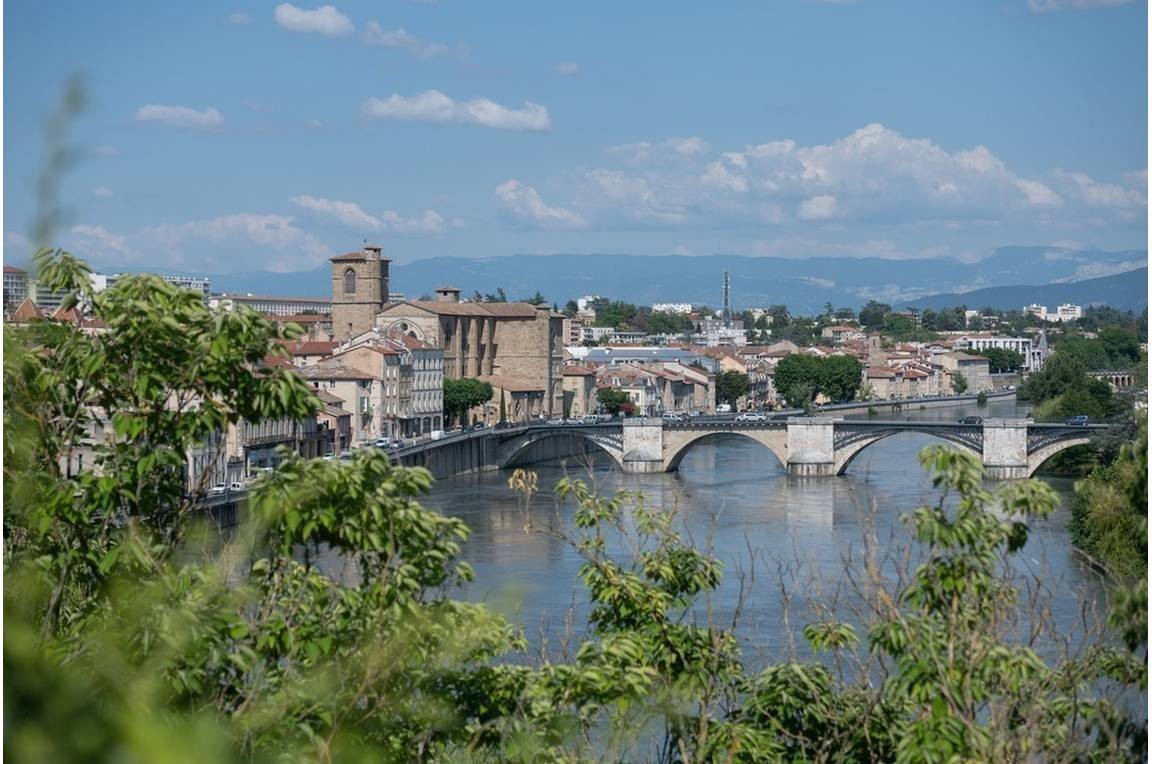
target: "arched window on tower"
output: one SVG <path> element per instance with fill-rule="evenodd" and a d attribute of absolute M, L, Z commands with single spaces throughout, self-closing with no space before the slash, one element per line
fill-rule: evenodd
<path fill-rule="evenodd" d="M 355 294 L 356 290 L 356 283 L 357 279 L 355 270 L 352 268 L 348 268 L 344 273 L 344 294 Z"/>

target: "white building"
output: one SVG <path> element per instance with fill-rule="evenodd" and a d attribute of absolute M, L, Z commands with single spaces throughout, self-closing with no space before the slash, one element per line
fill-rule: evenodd
<path fill-rule="evenodd" d="M 332 301 L 327 298 L 299 297 L 287 297 L 230 293 L 226 293 L 212 299 L 209 303 L 211 307 L 223 310 L 234 310 L 237 305 L 245 305 L 261 313 L 282 316 L 310 313 L 324 315 L 332 315 Z"/>
<path fill-rule="evenodd" d="M 958 350 L 970 350 L 976 352 L 993 349 L 1002 349 L 1016 352 L 1024 358 L 1024 364 L 1023 371 L 1027 373 L 1039 370 L 1044 365 L 1050 352 L 1045 335 L 1041 332 L 1038 339 L 1034 341 L 1032 337 L 1009 337 L 986 335 L 968 335 L 957 338 L 954 342 L 954 348 Z"/>
<path fill-rule="evenodd" d="M 656 303 L 650 306 L 653 312 L 658 312 L 680 314 L 686 315 L 692 313 L 692 305 L 688 303 Z"/>
<path fill-rule="evenodd" d="M 1083 309 L 1080 305 L 1063 304 L 1058 306 L 1055 316 L 1056 320 L 1061 322 L 1078 320 L 1083 317 Z"/>

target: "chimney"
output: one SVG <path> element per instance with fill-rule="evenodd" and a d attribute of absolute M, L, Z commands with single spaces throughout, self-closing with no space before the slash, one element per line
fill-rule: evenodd
<path fill-rule="evenodd" d="M 436 302 L 447 303 L 459 303 L 460 289 L 453 286 L 441 286 L 436 289 Z"/>

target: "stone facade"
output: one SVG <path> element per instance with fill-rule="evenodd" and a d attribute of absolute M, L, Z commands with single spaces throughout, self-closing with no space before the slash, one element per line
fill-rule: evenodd
<path fill-rule="evenodd" d="M 349 253 L 332 258 L 332 331 L 336 339 L 343 341 L 374 327 L 376 315 L 388 301 L 389 259 L 381 257 L 381 247 L 366 245 L 362 251 Z"/>

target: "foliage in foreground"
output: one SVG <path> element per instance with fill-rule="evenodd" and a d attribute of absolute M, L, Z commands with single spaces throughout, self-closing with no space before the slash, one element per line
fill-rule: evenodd
<path fill-rule="evenodd" d="M 1138 597 L 1116 616 L 1130 650 L 1095 645 L 1057 661 L 1047 660 L 1017 632 L 1020 597 L 1008 568 L 1028 536 L 1028 520 L 1052 512 L 1057 498 L 1044 484 L 1025 480 L 988 492 L 976 457 L 937 446 L 923 452 L 941 498 L 905 518 L 923 555 L 896 588 L 873 560 L 866 563 L 857 591 L 869 612 L 857 628 L 832 616 L 809 623 L 803 632 L 816 658 L 793 658 L 756 673 L 743 661 L 733 627 L 708 617 L 707 596 L 722 580 L 719 561 L 681 538 L 673 517 L 631 493 L 602 497 L 577 480 L 559 484 L 558 499 L 571 505 L 573 529 L 563 535 L 583 559 L 580 576 L 592 606 L 586 631 L 567 658 L 528 660 L 520 631 L 489 610 L 451 595 L 472 573 L 457 558 L 468 528 L 420 506 L 417 499 L 431 484 L 427 471 L 396 467 L 368 448 L 348 463 L 289 459 L 251 492 L 249 522 L 221 548 L 189 531 L 178 458 L 215 428 L 237 419 L 311 415 L 315 400 L 292 375 L 254 369 L 277 332 L 254 314 L 218 315 L 156 279 L 126 280 L 93 302 L 110 331 L 89 338 L 68 325 L 40 324 L 18 342 L 5 337 L 5 752 L 15 761 L 427 760 L 882 761 L 1018 760 L 1111 761 L 1144 756 L 1144 735 L 1111 700 L 1115 689 L 1145 685 Z M 46 262 L 41 276 L 80 286 L 83 269 L 61 257 Z M 115 437 L 92 440 L 86 406 L 115 412 Z M 86 442 L 95 459 L 70 471 L 72 451 Z M 531 496 L 536 487 L 532 473 L 515 473 L 512 486 Z M 318 552 L 328 550 L 346 569 L 321 571 Z"/>

